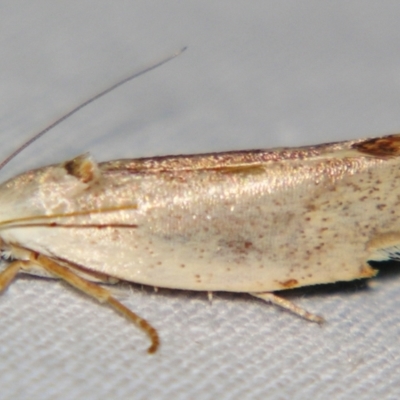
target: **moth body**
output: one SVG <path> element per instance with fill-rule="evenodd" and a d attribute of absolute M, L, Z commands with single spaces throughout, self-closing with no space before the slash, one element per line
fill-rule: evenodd
<path fill-rule="evenodd" d="M 14 259 L 33 262 L 34 255 L 41 255 L 79 274 L 83 272 L 159 287 L 190 290 L 244 292 L 256 295 L 302 286 L 371 277 L 376 274 L 367 261 L 399 258 L 400 234 L 399 230 L 400 134 L 375 139 L 351 141 L 307 147 L 112 161 L 98 164 L 87 154 L 64 163 L 27 172 L 0 185 L 0 238 L 3 252 L 8 252 Z"/>

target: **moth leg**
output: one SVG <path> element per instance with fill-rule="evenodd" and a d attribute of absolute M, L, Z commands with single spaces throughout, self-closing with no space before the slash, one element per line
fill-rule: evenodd
<path fill-rule="evenodd" d="M 261 293 L 248 293 L 251 295 L 258 298 L 276 305 L 285 309 L 309 321 L 314 322 L 321 324 L 325 321 L 323 317 L 313 314 L 298 306 L 288 300 L 278 296 L 273 293 L 267 292 Z"/>
<path fill-rule="evenodd" d="M 91 282 L 106 284 L 115 284 L 119 282 L 119 279 L 111 277 L 105 274 L 96 271 L 92 271 L 84 268 L 71 262 L 67 262 L 63 260 L 59 260 L 57 259 L 56 263 L 67 267 L 71 271 L 82 278 Z"/>
<path fill-rule="evenodd" d="M 27 269 L 27 268 L 31 262 L 29 261 L 25 261 L 18 260 L 11 262 L 0 274 L 0 292 L 4 291 L 11 283 L 21 269 Z"/>
<path fill-rule="evenodd" d="M 157 349 L 160 343 L 158 333 L 147 321 L 136 314 L 126 307 L 111 295 L 110 291 L 77 275 L 68 268 L 55 262 L 51 259 L 43 255 L 32 252 L 30 254 L 31 262 L 39 265 L 45 269 L 48 272 L 65 281 L 77 289 L 83 292 L 102 303 L 106 303 L 123 315 L 140 328 L 147 333 L 151 341 L 151 345 L 148 349 L 148 353 L 154 353 Z"/>

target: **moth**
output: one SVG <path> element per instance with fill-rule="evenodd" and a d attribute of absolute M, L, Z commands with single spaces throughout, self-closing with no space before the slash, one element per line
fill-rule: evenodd
<path fill-rule="evenodd" d="M 322 318 L 298 307 L 289 301 L 278 296 L 273 292 L 304 286 L 373 277 L 377 273 L 367 262 L 400 258 L 399 206 L 400 200 L 397 188 L 400 177 L 400 134 L 380 138 L 356 140 L 305 147 L 130 159 L 97 163 L 88 153 L 68 161 L 26 172 L 0 185 L 0 245 L 2 257 L 10 262 L 0 276 L 0 289 L 4 290 L 19 272 L 47 275 L 59 278 L 100 301 L 108 304 L 137 324 L 149 335 L 152 343 L 148 351 L 154 353 L 160 343 L 157 332 L 147 321 L 135 314 L 113 297 L 109 289 L 99 284 L 121 280 L 162 288 L 213 292 L 218 291 L 247 293 L 285 308 L 311 321 L 322 322 Z"/>

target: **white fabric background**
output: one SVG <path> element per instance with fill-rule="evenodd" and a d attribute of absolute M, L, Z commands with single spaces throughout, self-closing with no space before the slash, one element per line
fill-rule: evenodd
<path fill-rule="evenodd" d="M 5 157 L 21 142 L 73 106 L 127 74 L 188 44 L 189 50 L 179 58 L 129 84 L 81 112 L 29 148 L 2 171 L 2 180 L 34 167 L 61 161 L 90 150 L 98 160 L 156 155 L 308 144 L 391 133 L 400 130 L 400 3 L 396 1 L 212 1 L 208 0 L 180 1 L 42 1 L 0 0 L 0 136 L 0 157 Z M 288 294 L 297 304 L 326 317 L 328 323 L 321 328 L 243 294 L 216 293 L 211 306 L 205 293 L 159 291 L 125 284 L 117 288 L 119 298 L 157 327 L 163 344 L 155 356 L 146 355 L 147 338 L 122 318 L 58 282 L 20 277 L 0 298 L 0 399 L 190 399 L 347 399 L 400 398 L 400 274 L 385 274 L 368 287 L 358 283 L 338 288 L 311 289 Z"/>

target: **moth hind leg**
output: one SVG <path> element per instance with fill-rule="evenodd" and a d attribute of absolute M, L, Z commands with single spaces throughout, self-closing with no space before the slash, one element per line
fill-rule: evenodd
<path fill-rule="evenodd" d="M 251 295 L 258 298 L 271 303 L 287 310 L 309 321 L 314 322 L 321 324 L 325 322 L 324 318 L 315 314 L 311 313 L 300 307 L 296 305 L 292 302 L 288 300 L 278 296 L 273 293 L 269 292 L 264 292 L 260 293 L 248 293 Z"/>

